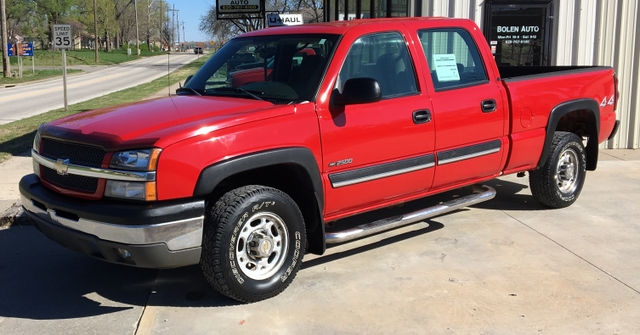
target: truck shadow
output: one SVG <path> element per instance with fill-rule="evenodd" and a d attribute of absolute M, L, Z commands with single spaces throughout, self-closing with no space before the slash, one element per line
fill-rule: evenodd
<path fill-rule="evenodd" d="M 356 255 L 396 243 L 404 241 L 444 228 L 444 225 L 436 221 L 429 220 L 425 221 L 430 225 L 427 227 L 403 233 L 386 238 L 382 240 L 357 247 L 340 252 L 327 255 L 303 262 L 301 269 L 306 269 Z M 343 245 L 344 244 L 339 244 L 335 246 Z"/>
<path fill-rule="evenodd" d="M 106 263 L 68 250 L 47 239 L 32 226 L 19 227 L 0 230 L 0 317 L 8 317 L 35 320 L 70 319 L 96 316 L 125 311 L 144 306 L 193 307 L 221 307 L 238 305 L 239 303 L 216 292 L 208 283 L 197 266 L 166 270 L 141 269 Z M 398 233 L 366 245 L 354 244 L 353 248 L 304 261 L 302 265 L 303 270 L 391 245 L 427 234 L 445 227 L 434 218 L 425 221 L 429 226 Z M 538 210 L 545 209 L 524 191 L 526 185 L 503 180 L 495 180 L 484 183 L 498 190 L 496 199 L 473 206 L 479 208 L 498 210 Z M 419 210 L 460 195 L 463 191 L 458 190 L 338 221 L 332 229 L 344 229 L 380 219 Z"/>
<path fill-rule="evenodd" d="M 374 211 L 360 215 L 337 221 L 327 228 L 327 232 L 344 230 L 380 219 L 404 214 L 433 206 L 471 193 L 468 188 L 461 188 L 426 198 L 413 201 L 397 206 Z M 546 208 L 538 203 L 530 194 L 522 191 L 528 189 L 528 185 L 495 178 L 482 184 L 492 187 L 496 190 L 496 198 L 470 207 L 494 210 L 545 210 Z M 432 219 L 424 220 L 430 226 L 389 237 L 379 241 L 344 251 L 316 258 L 303 263 L 302 269 L 310 268 L 386 246 L 435 231 L 444 228 L 443 224 Z M 443 215 L 449 215 L 469 209 L 462 209 Z M 329 251 L 333 246 L 328 246 Z M 345 244 L 337 244 L 337 246 Z"/>
<path fill-rule="evenodd" d="M 0 317 L 6 317 L 36 320 L 71 319 L 97 316 L 130 310 L 137 307 L 150 305 L 184 307 L 215 307 L 236 305 L 236 302 L 219 294 L 209 285 L 197 266 L 168 270 L 141 269 L 107 263 L 68 250 L 47 239 L 33 227 L 26 226 L 0 230 Z"/>
<path fill-rule="evenodd" d="M 496 179 L 483 183 L 483 184 L 494 188 L 497 193 L 495 199 L 472 206 L 475 208 L 498 210 L 507 210 L 527 211 L 531 210 L 535 211 L 548 209 L 536 201 L 531 194 L 530 191 L 523 192 L 523 190 L 528 190 L 529 188 L 527 179 L 522 179 L 524 183 L 519 183 L 501 179 Z"/>

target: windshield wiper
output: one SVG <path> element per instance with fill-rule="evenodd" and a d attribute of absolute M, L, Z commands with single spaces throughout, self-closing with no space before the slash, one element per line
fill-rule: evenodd
<path fill-rule="evenodd" d="M 226 91 L 243 93 L 257 100 L 265 101 L 264 99 L 254 93 L 256 93 L 264 96 L 264 92 L 253 91 L 249 91 L 239 87 L 220 87 L 215 89 L 215 91 Z"/>
<path fill-rule="evenodd" d="M 202 94 L 195 89 L 190 87 L 181 87 L 176 90 L 177 93 L 184 92 L 190 92 L 194 93 L 199 96 L 202 96 Z"/>

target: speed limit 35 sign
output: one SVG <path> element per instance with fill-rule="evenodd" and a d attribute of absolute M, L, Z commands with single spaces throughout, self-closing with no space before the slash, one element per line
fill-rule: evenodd
<path fill-rule="evenodd" d="M 53 43 L 54 49 L 70 49 L 73 45 L 71 25 L 59 24 L 53 24 Z"/>

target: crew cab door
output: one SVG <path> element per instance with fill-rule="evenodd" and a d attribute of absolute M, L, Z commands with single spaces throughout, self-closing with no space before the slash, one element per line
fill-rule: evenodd
<path fill-rule="evenodd" d="M 418 30 L 417 34 L 424 53 L 424 59 L 427 63 L 424 75 L 432 84 L 429 94 L 432 100 L 436 135 L 436 175 L 431 189 L 449 187 L 469 181 L 498 175 L 508 148 L 508 142 L 506 136 L 506 124 L 508 109 L 503 100 L 503 92 L 492 72 L 487 70 L 482 59 L 480 51 L 471 34 L 463 28 L 436 28 Z"/>
<path fill-rule="evenodd" d="M 323 174 L 325 185 L 325 216 L 327 220 L 371 209 L 428 190 L 433 178 L 434 155 L 433 124 L 430 119 L 431 102 L 420 91 L 410 47 L 401 31 L 402 26 L 391 22 L 383 31 L 346 34 L 336 52 L 324 83 L 325 95 L 318 98 L 318 110 L 324 161 Z M 330 100 L 342 92 L 345 82 L 353 78 L 373 78 L 380 84 L 382 96 L 380 101 L 370 103 L 352 104 L 340 107 L 331 104 Z"/>

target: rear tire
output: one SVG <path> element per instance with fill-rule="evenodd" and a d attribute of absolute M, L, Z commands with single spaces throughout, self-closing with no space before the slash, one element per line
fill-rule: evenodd
<path fill-rule="evenodd" d="M 253 185 L 235 189 L 225 194 L 212 207 L 208 208 L 205 219 L 201 268 L 208 282 L 220 293 L 242 302 L 255 302 L 272 297 L 282 292 L 292 281 L 301 265 L 305 247 L 306 236 L 304 220 L 296 203 L 285 192 L 269 187 Z"/>
<path fill-rule="evenodd" d="M 537 201 L 546 206 L 552 208 L 561 208 L 569 206 L 576 201 L 584 184 L 586 173 L 586 163 L 585 150 L 580 137 L 573 133 L 567 132 L 555 132 L 551 147 L 551 151 L 544 164 L 540 169 L 529 172 L 529 179 L 532 195 Z"/>

